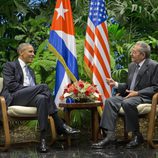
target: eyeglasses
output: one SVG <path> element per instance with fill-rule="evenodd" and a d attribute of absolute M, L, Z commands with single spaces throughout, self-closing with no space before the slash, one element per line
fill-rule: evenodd
<path fill-rule="evenodd" d="M 140 53 L 140 51 L 136 50 L 138 51 L 134 50 L 131 50 L 130 54 L 135 54 L 133 55 Z"/>

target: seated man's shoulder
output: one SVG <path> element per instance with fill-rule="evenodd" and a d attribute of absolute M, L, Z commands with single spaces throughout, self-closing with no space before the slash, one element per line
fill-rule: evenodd
<path fill-rule="evenodd" d="M 155 60 L 150 59 L 149 62 L 149 64 L 157 66 L 158 64 L 158 62 Z"/>
<path fill-rule="evenodd" d="M 8 61 L 3 65 L 6 66 L 12 66 L 16 64 L 16 62 L 14 61 Z"/>

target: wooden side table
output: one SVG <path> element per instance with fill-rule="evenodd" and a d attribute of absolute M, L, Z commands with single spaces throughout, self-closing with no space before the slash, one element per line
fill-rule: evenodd
<path fill-rule="evenodd" d="M 86 102 L 84 103 L 61 103 L 60 102 L 59 107 L 65 108 L 65 119 L 68 125 L 70 125 L 70 114 L 72 110 L 76 110 L 87 109 L 91 111 L 92 115 L 91 114 L 92 118 L 92 139 L 95 143 L 97 141 L 99 128 L 99 120 L 97 108 L 98 107 L 102 105 L 102 102 Z M 67 137 L 68 145 L 71 146 L 71 141 L 70 136 Z"/>

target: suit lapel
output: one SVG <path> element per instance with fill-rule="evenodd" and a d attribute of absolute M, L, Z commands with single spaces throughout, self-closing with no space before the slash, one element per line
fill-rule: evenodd
<path fill-rule="evenodd" d="M 20 80 L 22 83 L 23 85 L 23 82 L 24 78 L 22 69 L 18 60 L 15 61 L 17 73 L 18 77 L 19 75 Z"/>
<path fill-rule="evenodd" d="M 143 73 L 144 75 L 147 69 L 148 69 L 148 65 L 149 61 L 147 58 L 146 60 L 140 69 L 137 76 L 136 81 L 135 88 L 137 86 L 141 79 L 143 75 Z"/>

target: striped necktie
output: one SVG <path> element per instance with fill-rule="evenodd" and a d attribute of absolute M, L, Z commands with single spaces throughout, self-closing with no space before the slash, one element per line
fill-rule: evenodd
<path fill-rule="evenodd" d="M 29 85 L 27 86 L 34 86 L 35 84 L 35 83 L 32 76 L 31 77 L 30 71 L 27 65 L 25 65 L 24 69 L 25 67 L 26 77 L 27 77 L 29 81 Z"/>

